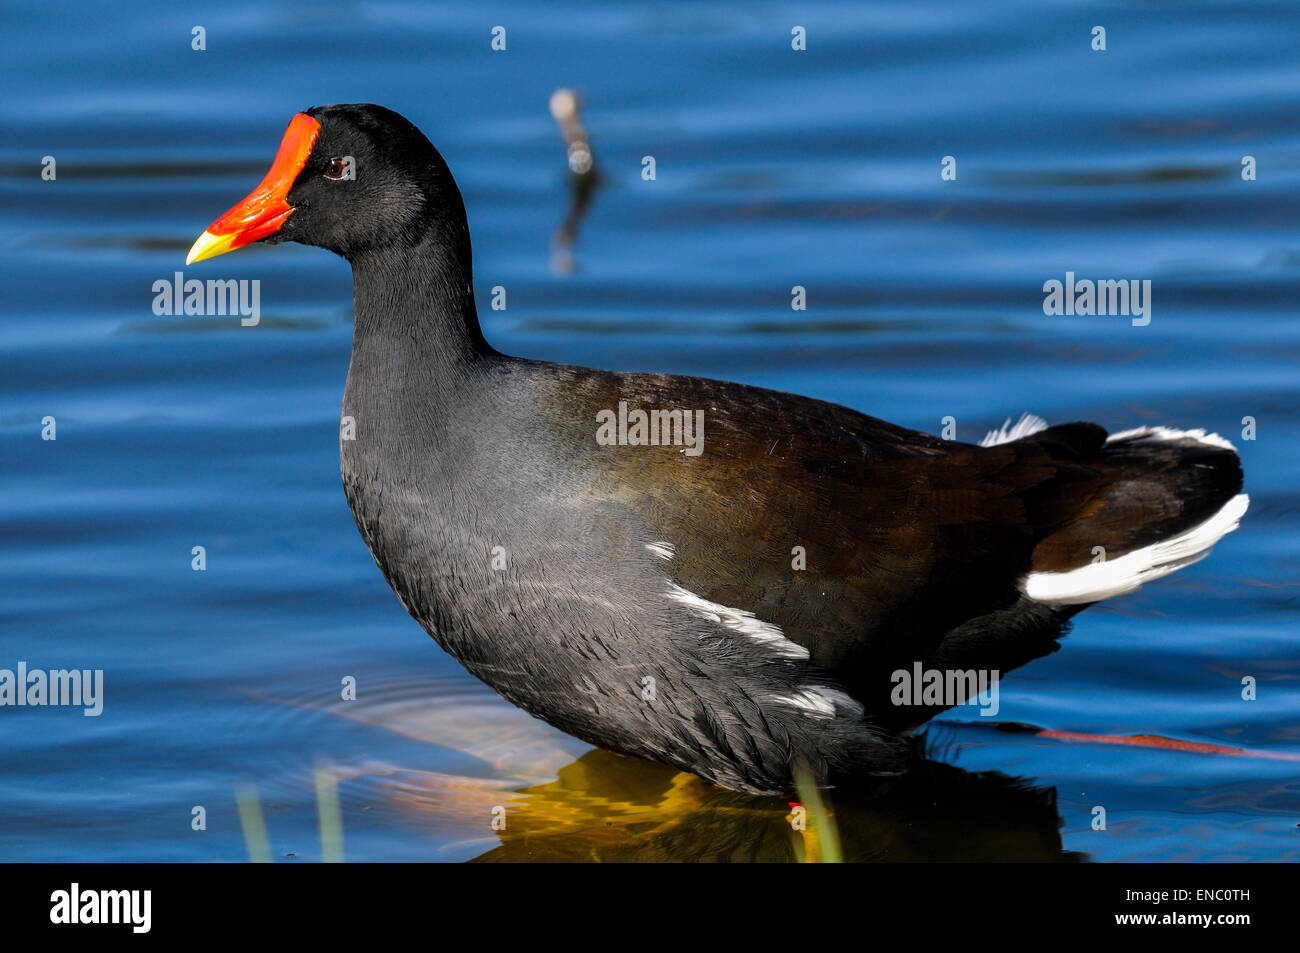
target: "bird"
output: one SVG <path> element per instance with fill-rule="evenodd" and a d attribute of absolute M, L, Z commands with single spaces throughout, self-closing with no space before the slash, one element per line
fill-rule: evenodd
<path fill-rule="evenodd" d="M 1196 562 L 1238 525 L 1249 504 L 1238 455 L 1228 440 L 1207 431 L 1148 425 L 1113 433 L 1092 422 L 1009 421 L 977 444 L 943 439 L 809 397 L 726 381 L 654 372 L 616 372 L 505 355 L 488 344 L 477 319 L 467 209 L 446 161 L 417 127 L 395 111 L 369 103 L 316 106 L 293 116 L 263 182 L 199 235 L 186 266 L 249 244 L 293 242 L 330 250 L 350 262 L 354 285 L 354 331 L 341 411 L 340 467 L 347 503 L 374 561 L 406 610 L 447 653 L 512 704 L 589 744 L 688 771 L 729 790 L 787 796 L 807 778 L 820 787 L 872 783 L 906 773 L 917 727 L 957 702 L 950 693 L 908 697 L 899 675 L 989 672 L 995 678 L 1056 650 L 1073 614 Z"/>

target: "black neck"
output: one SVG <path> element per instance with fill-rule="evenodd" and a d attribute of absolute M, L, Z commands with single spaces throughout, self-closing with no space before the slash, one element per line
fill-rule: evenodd
<path fill-rule="evenodd" d="M 353 257 L 355 319 L 353 361 L 362 355 L 372 370 L 398 371 L 398 365 L 418 365 L 424 374 L 448 382 L 457 380 L 496 353 L 484 339 L 479 325 L 472 285 L 472 260 L 467 227 L 432 227 L 412 246 L 394 246 L 362 252 Z"/>
<path fill-rule="evenodd" d="M 460 477 L 457 462 L 474 452 L 476 432 L 462 423 L 484 391 L 483 376 L 500 357 L 485 341 L 479 327 L 474 300 L 468 236 L 456 243 L 430 235 L 403 251 L 370 252 L 353 256 L 355 323 L 342 415 L 354 418 L 355 436 L 340 441 L 341 466 L 355 513 L 362 504 L 358 495 L 367 486 L 385 486 L 385 473 L 400 481 L 406 471 L 434 474 L 442 487 L 452 486 Z"/>

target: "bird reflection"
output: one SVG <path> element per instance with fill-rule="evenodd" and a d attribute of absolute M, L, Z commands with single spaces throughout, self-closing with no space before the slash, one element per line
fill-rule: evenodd
<path fill-rule="evenodd" d="M 468 856 L 477 861 L 789 861 L 818 855 L 792 823 L 792 805 L 784 799 L 733 792 L 667 766 L 587 746 L 498 701 L 485 688 L 458 677 L 433 681 L 405 678 L 375 685 L 364 700 L 321 707 L 315 700 L 278 701 L 389 732 L 418 745 L 402 761 L 337 763 L 345 819 L 361 815 L 418 829 L 441 845 L 436 856 Z M 844 861 L 1079 861 L 1084 855 L 1063 850 L 1055 788 L 994 772 L 971 772 L 949 763 L 948 725 L 940 724 L 912 737 L 912 765 L 905 775 L 822 791 L 823 813 L 829 815 Z M 815 834 L 831 826 L 808 804 L 808 830 Z M 428 769 L 432 764 L 456 768 L 448 773 Z"/>
<path fill-rule="evenodd" d="M 800 853 L 787 802 L 777 798 L 759 798 L 719 788 L 691 775 L 652 763 L 596 749 L 561 769 L 557 780 L 521 790 L 497 845 L 474 859 L 479 862 L 553 861 L 651 862 L 791 862 Z M 1038 787 L 996 772 L 973 773 L 949 764 L 923 759 L 907 774 L 870 787 L 822 792 L 836 828 L 844 861 L 988 861 L 1075 862 L 1084 855 L 1063 850 L 1054 787 Z"/>

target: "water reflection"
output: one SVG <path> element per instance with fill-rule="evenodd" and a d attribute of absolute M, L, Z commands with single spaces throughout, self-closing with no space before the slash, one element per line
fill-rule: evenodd
<path fill-rule="evenodd" d="M 567 160 L 570 173 L 569 180 L 570 201 L 565 218 L 553 236 L 551 265 L 554 272 L 560 275 L 573 274 L 578 268 L 572 252 L 581 225 L 588 212 L 595 191 L 600 182 L 589 137 L 580 117 L 581 102 L 574 91 L 562 88 L 554 92 L 550 101 L 550 110 L 558 125 L 566 145 Z"/>
<path fill-rule="evenodd" d="M 312 736 L 325 736 L 334 717 L 396 734 L 413 743 L 399 763 L 360 760 L 336 766 L 345 827 L 365 816 L 368 822 L 415 829 L 444 847 L 438 857 L 467 857 L 479 861 L 793 861 L 797 853 L 789 801 L 729 791 L 667 766 L 587 746 L 501 702 L 485 687 L 459 677 L 413 682 L 408 675 L 371 685 L 364 699 L 321 707 L 307 700 L 282 700 L 262 715 L 288 704 Z M 945 761 L 953 756 L 942 724 L 913 738 L 913 764 L 906 775 L 854 787 L 838 787 L 822 793 L 847 861 L 1079 861 L 1085 856 L 1063 849 L 1055 788 L 996 772 L 972 772 Z M 265 790 L 286 795 L 285 786 L 306 794 L 312 783 L 307 765 L 302 764 Z M 495 829 L 492 818 L 504 813 L 505 829 Z M 809 816 L 809 827 L 818 828 L 820 818 Z"/>
<path fill-rule="evenodd" d="M 562 769 L 556 781 L 526 789 L 498 845 L 477 857 L 476 861 L 725 861 L 791 862 L 795 855 L 788 805 L 779 799 L 754 797 L 724 790 L 686 773 L 595 749 Z M 908 774 L 867 789 L 838 789 L 823 793 L 836 823 L 845 861 L 1014 861 L 1069 862 L 1084 858 L 1062 848 L 1055 788 L 1041 787 L 995 772 L 974 773 L 938 761 L 920 760 Z"/>

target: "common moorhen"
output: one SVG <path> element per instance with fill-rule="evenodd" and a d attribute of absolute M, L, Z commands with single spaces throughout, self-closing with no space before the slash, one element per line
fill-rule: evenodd
<path fill-rule="evenodd" d="M 678 766 L 732 789 L 787 794 L 799 769 L 823 782 L 902 771 L 909 746 L 903 734 L 955 701 L 935 695 L 915 704 L 894 692 L 898 672 L 1004 672 L 1056 649 L 1066 619 L 1090 603 L 1126 593 L 1203 557 L 1248 508 L 1238 458 L 1229 442 L 1205 431 L 1147 427 L 1109 435 L 1097 424 L 1024 421 L 975 445 L 941 439 L 814 399 L 734 383 L 657 373 L 617 373 L 506 356 L 491 348 L 480 331 L 472 285 L 470 236 L 461 195 L 443 158 L 404 117 L 376 105 L 328 105 L 293 116 L 269 173 L 254 192 L 207 228 L 188 253 L 187 264 L 254 242 L 294 241 L 329 249 L 352 263 L 356 326 L 342 408 L 341 467 L 346 496 L 361 534 L 402 604 L 442 647 L 507 700 L 588 743 Z"/>

